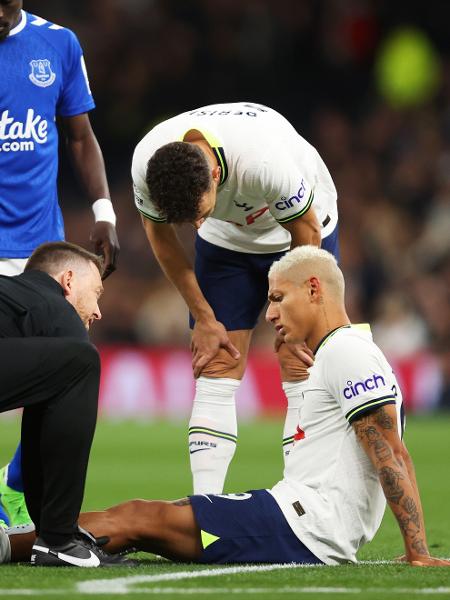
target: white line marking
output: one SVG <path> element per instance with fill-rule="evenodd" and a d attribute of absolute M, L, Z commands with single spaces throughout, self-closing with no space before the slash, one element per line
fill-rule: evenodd
<path fill-rule="evenodd" d="M 275 592 L 283 594 L 299 594 L 303 593 L 320 594 L 362 594 L 375 593 L 378 595 L 401 594 L 410 595 L 417 594 L 421 595 L 438 594 L 446 594 L 450 593 L 450 588 L 420 588 L 416 589 L 412 588 L 356 588 L 334 587 L 296 587 L 268 588 L 249 588 L 243 587 L 239 588 L 235 587 L 229 588 L 184 588 L 154 587 L 152 588 L 137 588 L 129 591 L 128 593 L 141 594 L 161 594 L 188 595 L 215 594 L 219 595 L 234 594 L 249 594 L 260 595 L 267 594 L 271 595 Z"/>
<path fill-rule="evenodd" d="M 128 590 L 125 592 L 117 590 L 115 592 L 103 591 L 81 592 L 81 594 L 91 595 L 114 594 L 123 595 L 124 593 L 133 594 L 174 595 L 235 595 L 239 594 L 262 595 L 273 595 L 275 588 L 253 587 L 229 587 L 189 588 L 159 587 L 145 587 Z M 351 594 L 355 595 L 360 594 L 366 595 L 372 593 L 379 596 L 393 594 L 416 595 L 439 595 L 450 594 L 450 587 L 426 588 L 356 588 L 334 587 L 283 587 L 276 590 L 280 594 Z M 63 595 L 73 593 L 71 589 L 0 589 L 0 597 L 15 596 L 36 596 Z"/>
<path fill-rule="evenodd" d="M 290 564 L 275 564 L 273 565 L 262 565 L 242 566 L 211 569 L 204 569 L 193 571 L 184 571 L 153 575 L 140 575 L 110 579 L 106 579 L 92 580 L 78 583 L 77 590 L 82 593 L 128 593 L 130 584 L 145 583 L 164 581 L 172 581 L 205 577 L 215 577 L 221 575 L 234 575 L 242 573 L 257 572 L 265 572 L 284 569 L 302 568 L 304 565 Z M 324 568 L 321 566 L 315 566 L 318 568 Z"/>
<path fill-rule="evenodd" d="M 207 569 L 202 569 L 195 571 L 183 571 L 152 575 L 140 575 L 110 579 L 104 579 L 92 580 L 78 583 L 76 588 L 79 593 L 90 594 L 125 594 L 129 593 L 140 594 L 166 594 L 170 588 L 174 594 L 192 594 L 219 593 L 211 588 L 185 588 L 133 587 L 137 584 L 154 583 L 165 581 L 176 581 L 208 577 L 215 577 L 223 575 L 237 575 L 247 573 L 268 572 L 278 570 L 310 568 L 323 569 L 325 565 L 275 564 L 273 565 L 259 565 L 241 566 Z M 406 594 L 442 594 L 450 592 L 450 587 L 430 588 L 368 588 L 322 587 L 307 586 L 299 588 L 287 587 L 278 590 L 287 593 L 349 593 L 353 594 L 368 593 L 389 594 L 393 593 Z M 226 592 L 232 594 L 241 593 L 268 594 L 273 593 L 273 588 L 240 588 L 231 587 L 225 588 Z M 393 561 L 366 561 L 362 564 L 398 564 Z"/>
<path fill-rule="evenodd" d="M 53 595 L 60 595 L 64 594 L 69 593 L 69 590 L 61 589 L 0 589 L 0 597 L 2 598 L 6 596 L 34 596 Z"/>
<path fill-rule="evenodd" d="M 131 585 L 142 583 L 150 583 L 164 581 L 174 581 L 205 577 L 213 577 L 223 575 L 237 575 L 242 573 L 263 572 L 285 569 L 297 569 L 324 568 L 324 565 L 309 565 L 282 564 L 278 565 L 257 565 L 202 569 L 195 571 L 184 571 L 153 575 L 141 575 L 111 579 L 100 579 L 80 582 L 72 589 L 63 588 L 59 589 L 0 589 L 0 598 L 8 596 L 26 596 L 63 595 L 75 592 L 88 595 L 97 595 L 109 594 L 113 595 L 134 594 L 174 594 L 178 595 L 235 594 L 273 594 L 275 588 L 253 587 L 249 588 L 243 587 L 214 588 L 210 587 L 192 588 L 157 587 L 137 587 L 130 589 Z M 398 588 L 392 587 L 388 588 L 330 587 L 295 587 L 285 586 L 277 591 L 288 594 L 310 593 L 325 594 L 362 594 L 373 593 L 389 595 L 395 593 L 408 595 L 425 595 L 450 594 L 450 587 Z M 394 561 L 382 561 L 360 561 L 357 565 L 388 565 L 399 564 Z"/>
<path fill-rule="evenodd" d="M 325 568 L 329 569 L 334 568 L 339 568 L 339 565 L 333 566 L 304 564 L 302 565 L 292 563 L 290 564 L 254 565 L 204 569 L 193 571 L 184 571 L 153 575 L 141 575 L 111 579 L 103 579 L 86 581 L 78 584 L 78 589 L 80 592 L 93 593 L 95 589 L 106 589 L 112 593 L 127 593 L 125 592 L 117 592 L 118 589 L 128 589 L 129 585 L 137 583 L 146 583 L 162 581 L 174 581 L 184 579 L 189 579 L 203 577 L 213 577 L 228 574 L 233 575 L 252 572 L 264 572 L 282 569 L 298 569 Z M 377 561 L 361 561 L 356 564 L 360 565 L 389 565 L 399 564 L 394 561 L 384 560 Z"/>

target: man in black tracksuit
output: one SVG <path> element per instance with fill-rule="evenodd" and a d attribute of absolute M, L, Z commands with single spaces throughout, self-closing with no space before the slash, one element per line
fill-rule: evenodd
<path fill-rule="evenodd" d="M 32 563 L 40 565 L 98 566 L 120 562 L 124 559 L 107 555 L 96 546 L 95 542 L 78 529 L 77 521 L 82 503 L 88 460 L 96 423 L 100 370 L 98 351 L 89 341 L 88 330 L 93 321 L 102 317 L 97 302 L 103 290 L 101 277 L 102 267 L 98 257 L 77 246 L 62 241 L 41 245 L 30 258 L 23 274 L 13 277 L 0 276 L 0 413 L 24 406 L 22 422 L 22 463 L 26 503 L 38 535 L 33 551 Z"/>

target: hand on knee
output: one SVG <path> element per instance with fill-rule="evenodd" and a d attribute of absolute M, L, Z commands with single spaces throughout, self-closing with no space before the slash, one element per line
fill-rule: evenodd
<path fill-rule="evenodd" d="M 280 344 L 276 344 L 276 349 L 281 370 L 282 378 L 283 381 L 304 381 L 308 379 L 309 375 L 308 369 L 314 364 L 314 356 L 311 350 L 304 344 L 288 344 L 283 342 Z"/>

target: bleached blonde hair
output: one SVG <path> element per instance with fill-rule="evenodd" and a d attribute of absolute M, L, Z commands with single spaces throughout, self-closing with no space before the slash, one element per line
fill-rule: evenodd
<path fill-rule="evenodd" d="M 306 245 L 295 248 L 287 253 L 279 260 L 274 262 L 269 271 L 269 277 L 278 276 L 298 284 L 302 284 L 303 282 L 311 277 L 316 277 L 336 296 L 336 300 L 344 301 L 345 284 L 343 275 L 334 256 L 327 251 L 311 245 Z"/>

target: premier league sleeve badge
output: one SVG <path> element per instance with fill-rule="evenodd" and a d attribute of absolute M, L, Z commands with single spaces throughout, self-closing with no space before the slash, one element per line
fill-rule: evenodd
<path fill-rule="evenodd" d="M 53 84 L 56 78 L 56 74 L 52 70 L 50 61 L 47 59 L 39 59 L 30 61 L 31 73 L 29 74 L 29 78 L 32 83 L 40 87 L 47 87 Z"/>

